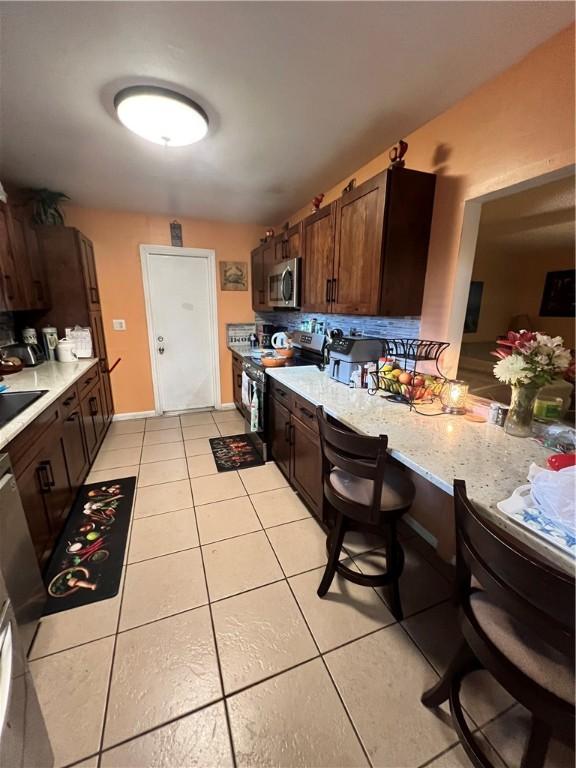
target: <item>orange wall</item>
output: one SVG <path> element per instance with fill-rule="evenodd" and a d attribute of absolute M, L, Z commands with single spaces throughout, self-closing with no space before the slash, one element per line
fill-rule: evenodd
<path fill-rule="evenodd" d="M 449 340 L 453 345 L 449 358 L 444 361 L 447 374 L 457 362 L 462 329 L 450 326 L 459 248 L 465 201 L 566 166 L 574 162 L 574 29 L 573 25 L 531 52 L 525 59 L 482 86 L 442 114 L 406 137 L 410 145 L 407 166 L 439 174 L 438 178 L 421 325 L 422 337 Z M 138 246 L 143 243 L 168 244 L 170 218 L 69 207 L 66 223 L 76 226 L 94 240 L 110 357 L 123 356 L 123 363 L 112 375 L 117 412 L 152 410 L 153 398 Z M 182 219 L 185 246 L 216 249 L 218 259 L 246 260 L 263 227 Z M 220 348 L 223 403 L 232 401 L 230 361 L 225 345 L 225 323 L 252 320 L 249 293 L 219 293 Z M 388 166 L 388 149 L 326 192 L 325 204 L 336 198 L 353 175 L 359 184 Z M 126 332 L 111 331 L 111 319 L 124 316 L 129 327 Z M 309 203 L 291 218 L 295 222 L 309 212 Z"/>
<path fill-rule="evenodd" d="M 573 24 L 534 50 L 516 65 L 474 91 L 454 106 L 405 138 L 409 143 L 407 167 L 439 173 L 437 185 L 421 324 L 421 338 L 449 340 L 453 346 L 443 364 L 447 374 L 457 362 L 463 325 L 451 329 L 450 322 L 465 201 L 566 166 L 574 162 L 574 28 Z M 387 167 L 389 160 L 387 150 L 325 192 L 324 205 L 334 200 L 352 177 L 361 183 Z M 310 204 L 291 217 L 292 223 L 309 214 Z"/>
<path fill-rule="evenodd" d="M 67 225 L 77 227 L 94 242 L 108 354 L 111 363 L 119 356 L 123 360 L 111 375 L 116 413 L 131 413 L 154 410 L 154 401 L 139 248 L 141 244 L 170 245 L 169 223 L 172 217 L 105 210 L 90 209 L 68 206 L 65 213 Z M 261 226 L 179 218 L 183 231 L 184 246 L 215 250 L 217 261 L 232 260 L 250 262 L 250 252 L 262 231 Z M 221 390 L 222 403 L 232 403 L 231 355 L 226 346 L 226 323 L 253 321 L 250 292 L 222 292 L 219 288 L 219 275 L 217 275 Z M 121 332 L 112 330 L 112 321 L 116 318 L 126 319 L 127 330 Z"/>

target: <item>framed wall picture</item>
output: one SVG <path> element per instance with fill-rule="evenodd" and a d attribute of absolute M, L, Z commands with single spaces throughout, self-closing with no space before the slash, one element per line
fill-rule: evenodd
<path fill-rule="evenodd" d="M 557 271 L 547 272 L 539 315 L 542 317 L 574 317 L 575 309 L 575 283 L 576 269 L 570 269 Z"/>
<path fill-rule="evenodd" d="M 236 262 L 226 261 L 220 263 L 220 286 L 222 291 L 248 291 L 248 266 L 247 262 Z"/>
<path fill-rule="evenodd" d="M 464 327 L 464 333 L 477 333 L 478 327 L 484 282 L 480 281 L 471 281 L 465 318 Z"/>

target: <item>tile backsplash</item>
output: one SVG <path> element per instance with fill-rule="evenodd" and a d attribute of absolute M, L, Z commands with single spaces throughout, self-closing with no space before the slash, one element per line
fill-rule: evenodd
<path fill-rule="evenodd" d="M 0 347 L 10 344 L 15 342 L 15 326 L 12 313 L 8 312 L 0 312 Z"/>
<path fill-rule="evenodd" d="M 420 317 L 402 317 L 360 316 L 280 311 L 258 313 L 256 317 L 257 322 L 264 322 L 284 327 L 290 330 L 300 330 L 303 321 L 314 319 L 325 322 L 328 329 L 339 328 L 347 335 L 374 336 L 380 338 L 418 338 L 420 330 Z"/>

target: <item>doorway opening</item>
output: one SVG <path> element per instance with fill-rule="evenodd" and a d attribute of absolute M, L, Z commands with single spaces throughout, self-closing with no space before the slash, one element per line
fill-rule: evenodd
<path fill-rule="evenodd" d="M 156 413 L 160 415 L 216 408 L 220 407 L 220 395 L 215 250 L 143 245 L 140 250 L 145 299 L 150 354 Z"/>

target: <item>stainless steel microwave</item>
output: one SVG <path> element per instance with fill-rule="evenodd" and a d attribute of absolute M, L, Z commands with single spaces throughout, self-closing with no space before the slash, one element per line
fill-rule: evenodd
<path fill-rule="evenodd" d="M 267 277 L 267 304 L 272 307 L 289 308 L 300 308 L 300 270 L 301 258 L 294 258 L 289 260 L 285 260 L 270 267 Z"/>

